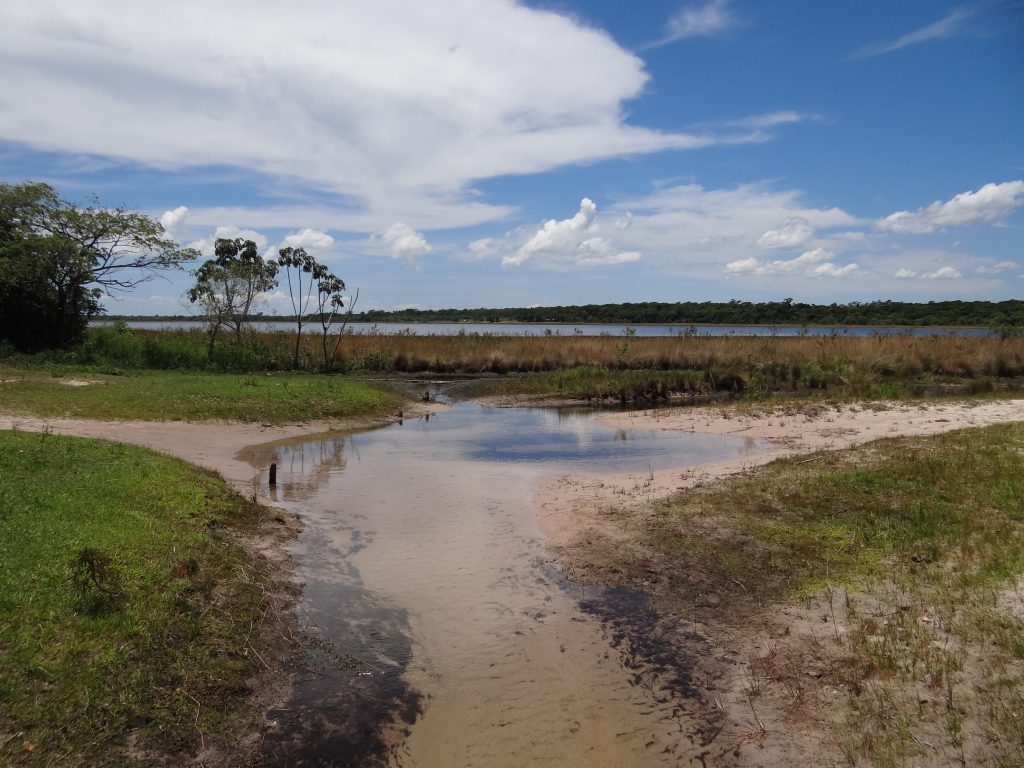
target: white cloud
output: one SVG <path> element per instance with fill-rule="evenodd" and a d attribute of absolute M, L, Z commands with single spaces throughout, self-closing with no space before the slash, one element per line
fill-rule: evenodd
<path fill-rule="evenodd" d="M 1003 261 L 992 265 L 982 265 L 975 268 L 975 273 L 987 275 L 998 274 L 1009 270 L 1019 268 L 1017 263 L 1010 261 Z"/>
<path fill-rule="evenodd" d="M 765 249 L 792 249 L 799 248 L 807 244 L 814 234 L 814 230 L 805 219 L 798 217 L 793 217 L 788 219 L 777 228 L 764 232 L 758 240 L 758 245 Z"/>
<path fill-rule="evenodd" d="M 962 277 L 961 272 L 950 266 L 944 266 L 932 272 L 921 275 L 925 279 L 933 280 L 952 279 L 957 279 Z"/>
<path fill-rule="evenodd" d="M 648 196 L 618 203 L 609 214 L 617 218 L 628 212 L 632 215 L 630 228 L 615 233 L 616 244 L 621 250 L 642 252 L 645 264 L 652 268 L 663 266 L 692 278 L 718 279 L 727 263 L 754 260 L 758 265 L 764 250 L 757 242 L 770 230 L 780 229 L 780 222 L 798 219 L 817 232 L 838 228 L 847 229 L 859 222 L 851 215 L 837 208 L 812 208 L 801 204 L 799 191 L 792 190 L 773 190 L 762 184 L 748 184 L 733 188 L 707 189 L 697 185 L 682 185 L 658 189 Z M 837 242 L 837 249 L 849 247 Z"/>
<path fill-rule="evenodd" d="M 662 132 L 627 123 L 626 102 L 642 96 L 649 77 L 641 59 L 618 45 L 608 34 L 559 14 L 504 0 L 435 0 L 429 3 L 388 0 L 366 3 L 302 0 L 285 5 L 267 0 L 181 0 L 157 24 L 150 5 L 109 0 L 78 0 L 71 11 L 64 0 L 0 4 L 0 94 L 0 139 L 47 151 L 91 155 L 168 170 L 224 165 L 331 192 L 350 209 L 370 212 L 369 233 L 397 220 L 422 228 L 432 210 L 435 228 L 497 218 L 509 211 L 472 200 L 472 185 L 481 179 L 546 171 L 557 167 L 627 155 L 708 146 L 721 141 L 712 134 Z M 678 17 L 677 33 L 710 33 L 732 17 L 724 0 L 716 0 L 698 13 Z"/>
<path fill-rule="evenodd" d="M 973 192 L 969 191 L 957 195 L 945 202 L 937 201 L 916 211 L 899 211 L 877 221 L 875 225 L 877 229 L 898 234 L 929 234 L 953 226 L 967 226 L 995 222 L 1010 215 L 1013 210 L 1024 203 L 1024 181 L 1016 180 L 1002 183 L 990 183 Z"/>
<path fill-rule="evenodd" d="M 579 266 L 608 266 L 639 261 L 642 257 L 640 253 L 633 251 L 616 252 L 616 249 L 610 240 L 598 237 L 594 237 L 581 242 L 577 248 L 573 261 Z"/>
<path fill-rule="evenodd" d="M 178 227 L 185 219 L 188 213 L 188 208 L 185 206 L 180 206 L 174 209 L 166 211 L 160 216 L 159 220 L 165 231 L 170 233 Z"/>
<path fill-rule="evenodd" d="M 503 257 L 502 266 L 520 266 L 531 260 L 550 268 L 610 266 L 638 261 L 643 257 L 639 251 L 620 249 L 610 238 L 597 234 L 600 230 L 596 204 L 588 198 L 583 198 L 576 214 L 570 218 L 562 220 L 549 220 L 511 254 Z M 628 216 L 613 220 L 612 226 L 619 234 L 629 227 L 622 225 L 624 220 L 628 222 Z M 491 247 L 497 248 L 496 243 L 490 243 Z"/>
<path fill-rule="evenodd" d="M 918 272 L 912 269 L 904 268 L 899 268 L 893 276 L 897 279 L 912 279 L 918 277 Z"/>
<path fill-rule="evenodd" d="M 860 268 L 858 264 L 854 262 L 841 267 L 834 263 L 829 262 L 821 264 L 808 271 L 808 275 L 812 277 L 841 277 L 856 273 Z"/>
<path fill-rule="evenodd" d="M 875 56 L 896 51 L 906 47 L 933 40 L 953 37 L 962 29 L 963 23 L 971 14 L 971 10 L 964 8 L 956 8 L 941 20 L 906 34 L 894 40 L 867 45 L 853 54 L 852 58 L 857 59 Z"/>
<path fill-rule="evenodd" d="M 704 5 L 690 5 L 682 7 L 666 23 L 664 37 L 647 47 L 655 47 L 671 43 L 685 38 L 720 35 L 740 25 L 741 21 L 729 7 L 730 0 L 712 0 Z"/>
<path fill-rule="evenodd" d="M 723 124 L 728 127 L 751 129 L 756 130 L 770 128 L 782 125 L 811 121 L 818 121 L 822 119 L 820 115 L 804 113 L 791 110 L 783 110 L 740 118 L 727 121 Z"/>
<path fill-rule="evenodd" d="M 816 248 L 791 259 L 785 260 L 775 260 L 765 264 L 755 257 L 733 261 L 726 264 L 726 272 L 731 274 L 772 275 L 800 275 L 808 277 L 841 277 L 857 272 L 860 268 L 855 262 L 842 266 L 827 260 L 832 258 L 833 254 L 821 248 Z"/>
<path fill-rule="evenodd" d="M 591 228 L 597 213 L 597 205 L 588 198 L 582 198 L 578 212 L 572 217 L 561 221 L 549 220 L 522 246 L 512 255 L 504 257 L 502 263 L 507 266 L 519 266 L 539 254 L 547 254 L 558 255 L 573 251 L 581 244 L 584 234 Z"/>
<path fill-rule="evenodd" d="M 406 224 L 397 222 L 378 236 L 387 247 L 390 255 L 393 258 L 413 260 L 417 257 L 423 255 L 431 250 L 431 246 L 427 242 L 424 236 Z"/>
<path fill-rule="evenodd" d="M 483 260 L 497 256 L 503 249 L 502 241 L 496 238 L 482 238 L 468 244 L 469 254 L 464 258 L 468 260 Z"/>
<path fill-rule="evenodd" d="M 333 245 L 335 239 L 325 232 L 309 228 L 304 228 L 302 230 L 288 234 L 284 239 L 282 243 L 282 247 L 302 248 L 313 251 L 326 249 Z"/>

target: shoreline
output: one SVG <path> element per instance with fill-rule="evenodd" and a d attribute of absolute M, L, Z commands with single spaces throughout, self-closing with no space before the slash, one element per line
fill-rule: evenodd
<path fill-rule="evenodd" d="M 829 406 L 813 404 L 782 405 L 753 415 L 726 409 L 701 407 L 654 409 L 606 414 L 598 417 L 599 422 L 618 429 L 663 429 L 726 436 L 767 443 L 769 447 L 747 456 L 675 469 L 597 475 L 565 474 L 541 481 L 535 495 L 538 526 L 555 549 L 567 545 L 593 528 L 609 535 L 631 524 L 627 520 L 630 513 L 637 513 L 645 503 L 703 483 L 738 474 L 783 457 L 849 448 L 884 437 L 923 436 L 969 427 L 1024 420 L 1024 398 L 992 401 L 941 403 L 870 402 Z M 626 513 L 615 523 L 592 515 L 594 505 L 613 503 Z"/>
<path fill-rule="evenodd" d="M 228 486 L 244 497 L 256 497 L 252 484 L 257 472 L 262 474 L 266 467 L 255 468 L 240 457 L 250 446 L 289 438 L 372 429 L 405 418 L 416 418 L 445 406 L 412 401 L 404 404 L 402 414 L 387 418 L 362 417 L 281 425 L 232 422 L 187 422 L 99 421 L 0 414 L 0 430 L 22 430 L 113 441 L 143 447 L 218 474 Z M 251 732 L 241 734 L 240 741 L 229 750 L 212 738 L 197 753 L 139 754 L 135 757 L 163 765 L 177 764 L 234 765 L 241 754 L 252 764 L 262 764 L 261 749 L 267 734 L 266 713 L 289 702 L 294 684 L 290 671 L 303 646 L 295 613 L 299 597 L 292 558 L 287 545 L 304 529 L 301 518 L 276 504 L 271 498 L 259 498 L 258 504 L 272 513 L 263 517 L 252 532 L 234 531 L 233 542 L 272 569 L 275 588 L 266 594 L 272 608 L 258 631 L 269 639 L 270 653 L 260 657 L 265 671 L 251 680 L 252 689 L 244 699 L 259 726 Z M 126 732 L 129 751 L 135 750 L 133 731 Z"/>
<path fill-rule="evenodd" d="M 781 457 L 847 448 L 880 438 L 908 435 L 930 435 L 966 427 L 1024 420 L 1024 399 L 933 403 L 880 402 L 837 405 L 797 403 L 749 413 L 741 409 L 698 407 L 607 413 L 598 416 L 599 422 L 618 429 L 666 429 L 732 436 L 748 440 L 757 453 L 733 459 L 672 470 L 594 475 L 563 475 L 538 481 L 533 500 L 537 524 L 556 563 L 573 583 L 600 583 L 583 558 L 573 557 L 572 545 L 589 531 L 621 541 L 625 554 L 651 500 L 764 465 Z M 744 676 L 767 647 L 780 647 L 788 653 L 798 639 L 821 631 L 823 605 L 820 597 L 804 606 L 783 605 L 779 617 L 748 617 L 737 625 L 720 627 L 699 610 L 685 621 L 708 641 L 711 657 L 694 657 L 695 668 L 720 677 L 712 702 L 726 713 L 728 722 L 716 744 L 756 742 L 760 759 L 811 765 L 824 756 L 816 734 L 828 733 L 837 711 L 824 711 L 799 722 L 786 722 L 792 729 L 754 735 L 764 722 L 781 722 L 782 715 L 764 702 L 759 715 L 743 694 Z M 264 472 L 238 457 L 249 446 L 288 438 L 372 428 L 387 423 L 389 419 L 356 419 L 276 425 L 229 422 L 104 422 L 0 415 L 0 427 L 109 439 L 144 446 L 220 473 L 232 487 L 247 496 L 253 493 L 253 474 Z M 301 531 L 301 519 L 269 519 L 252 538 L 238 542 L 267 556 L 283 581 L 289 581 L 291 565 L 286 543 Z M 284 647 L 250 699 L 253 707 L 266 711 L 287 698 L 290 690 L 286 666 L 291 653 Z M 438 404 L 405 403 L 405 419 L 445 408 Z M 282 626 L 293 626 L 294 593 L 285 598 Z M 681 646 L 678 651 L 689 658 L 695 649 Z M 263 501 L 270 509 L 281 510 L 269 500 Z M 614 507 L 614 514 L 603 514 L 604 507 Z"/>
<path fill-rule="evenodd" d="M 934 619 L 934 605 L 914 606 L 899 585 L 885 581 L 862 588 L 830 583 L 798 599 L 761 603 L 746 597 L 747 587 L 737 580 L 734 598 L 718 583 L 693 575 L 699 592 L 682 604 L 671 596 L 672 563 L 646 547 L 647 531 L 663 528 L 657 501 L 679 492 L 732 479 L 784 457 L 805 456 L 799 464 L 884 437 L 929 436 L 958 429 L 1024 421 L 1024 399 L 934 404 L 870 403 L 855 405 L 780 408 L 752 415 L 733 410 L 702 408 L 610 414 L 599 418 L 610 427 L 672 429 L 768 441 L 768 448 L 755 455 L 682 469 L 610 475 L 564 475 L 537 483 L 534 501 L 540 530 L 547 536 L 554 562 L 574 584 L 626 587 L 652 601 L 660 630 L 673 638 L 673 651 L 700 680 L 705 705 L 720 715 L 719 727 L 704 745 L 711 765 L 738 767 L 772 765 L 812 766 L 837 764 L 841 758 L 835 734 L 851 728 L 848 707 L 855 692 L 836 671 L 846 662 L 852 637 L 863 637 L 870 622 L 909 616 L 934 633 L 932 643 L 950 643 L 952 635 Z M 988 645 L 984 638 L 963 647 L 966 685 L 982 685 Z M 993 594 L 1008 616 L 1024 619 L 1024 579 L 1013 579 Z M 946 765 L 942 755 L 922 747 L 921 766 Z M 922 717 L 922 732 L 941 727 L 942 716 Z M 932 702 L 931 694 L 922 687 L 921 702 Z M 867 640 L 879 639 L 884 630 L 876 630 Z"/>

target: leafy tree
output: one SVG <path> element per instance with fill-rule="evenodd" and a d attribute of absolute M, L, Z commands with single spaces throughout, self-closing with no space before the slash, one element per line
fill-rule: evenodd
<path fill-rule="evenodd" d="M 330 329 L 343 306 L 342 292 L 345 288 L 344 281 L 330 271 L 302 248 L 285 247 L 279 250 L 278 264 L 284 269 L 297 326 L 293 360 L 293 366 L 298 368 L 301 336 L 304 322 L 314 301 L 322 329 L 321 343 L 325 369 L 329 367 L 329 357 L 327 347 L 327 339 Z"/>
<path fill-rule="evenodd" d="M 303 248 L 286 247 L 279 250 L 279 256 L 277 263 L 285 272 L 292 306 L 297 325 L 294 350 L 293 367 L 298 368 L 302 328 L 312 300 L 314 286 L 327 277 L 328 270 Z"/>
<path fill-rule="evenodd" d="M 101 312 L 100 296 L 130 289 L 165 270 L 179 268 L 197 255 L 192 249 L 182 248 L 166 237 L 160 222 L 126 208 L 104 209 L 96 204 L 81 208 L 60 198 L 48 184 L 28 182 L 14 185 L 0 183 L 0 336 L 19 349 L 28 350 L 69 346 L 80 338 L 91 317 Z"/>
<path fill-rule="evenodd" d="M 200 306 L 208 322 L 209 352 L 212 353 L 220 328 L 229 328 L 234 332 L 236 342 L 241 341 L 243 329 L 248 320 L 253 306 L 259 297 L 276 286 L 278 265 L 273 260 L 265 260 L 259 255 L 257 247 L 252 240 L 219 238 L 215 244 L 215 258 L 206 261 L 192 272 L 197 281 L 187 293 L 189 301 Z"/>

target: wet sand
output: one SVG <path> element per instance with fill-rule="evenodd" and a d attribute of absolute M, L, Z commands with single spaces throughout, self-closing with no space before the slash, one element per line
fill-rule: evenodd
<path fill-rule="evenodd" d="M 462 409 L 424 423 L 346 437 L 292 440 L 255 446 L 245 454 L 258 468 L 274 460 L 279 466 L 279 503 L 302 517 L 305 528 L 292 548 L 298 576 L 307 586 L 299 608 L 322 640 L 357 657 L 349 674 L 338 677 L 336 690 L 365 690 L 361 697 L 330 700 L 318 678 L 302 682 L 289 708 L 300 713 L 285 724 L 285 730 L 302 729 L 302 723 L 326 716 L 331 734 L 316 746 L 298 747 L 307 764 L 329 764 L 348 749 L 362 749 L 359 764 L 438 768 L 450 766 L 655 766 L 684 764 L 700 755 L 717 716 L 690 681 L 691 660 L 665 650 L 677 647 L 688 630 L 680 626 L 655 629 L 644 596 L 630 591 L 582 590 L 568 583 L 552 565 L 536 523 L 533 490 L 548 471 L 545 462 L 481 459 L 468 445 L 486 446 L 495 439 L 505 451 L 516 440 L 508 424 L 512 411 L 485 414 Z M 377 714 L 391 721 L 387 743 L 361 740 L 358 730 L 366 724 L 351 714 L 378 706 L 382 698 L 391 704 Z M 743 442 L 681 439 L 722 456 L 743 448 Z M 552 433 L 539 428 L 531 436 L 551 450 Z M 573 432 L 574 427 L 553 417 L 551 429 Z M 613 443 L 622 443 L 614 430 L 606 430 Z M 591 447 L 592 435 L 579 438 Z"/>
<path fill-rule="evenodd" d="M 597 765 L 602 766 L 727 764 L 714 743 L 723 726 L 734 735 L 748 721 L 718 699 L 713 684 L 730 666 L 694 632 L 648 611 L 639 592 L 587 590 L 566 583 L 548 555 L 545 543 L 564 544 L 592 529 L 627 538 L 647 499 L 791 454 L 841 448 L 885 436 L 934 433 L 969 426 L 1024 420 L 1024 400 L 917 406 L 851 406 L 746 416 L 716 408 L 606 414 L 600 420 L 618 429 L 649 428 L 701 432 L 774 442 L 769 451 L 694 467 L 599 475 L 559 474 L 460 461 L 414 462 L 393 453 L 387 462 L 364 461 L 356 446 L 335 447 L 345 429 L 367 424 L 311 424 L 276 427 L 231 424 L 111 423 L 3 417 L 0 426 L 120 440 L 147 446 L 218 471 L 243 492 L 264 493 L 262 473 L 271 456 L 280 460 L 281 486 L 274 501 L 302 516 L 306 529 L 292 548 L 308 592 L 336 596 L 335 609 L 308 614 L 327 636 L 360 609 L 387 619 L 383 634 L 369 620 L 356 628 L 353 648 L 365 643 L 345 680 L 358 682 L 387 676 L 395 686 L 393 724 L 366 765 L 431 766 Z M 621 514 L 603 520 L 595 511 L 612 500 Z M 313 751 L 307 764 L 327 764 L 337 755 Z M 319 446 L 311 453 L 284 450 L 288 444 Z M 793 751 L 763 752 L 766 764 Z M 818 755 L 811 745 L 802 764 L 813 764 Z M 350 698 L 338 703 L 354 709 L 361 701 Z"/>

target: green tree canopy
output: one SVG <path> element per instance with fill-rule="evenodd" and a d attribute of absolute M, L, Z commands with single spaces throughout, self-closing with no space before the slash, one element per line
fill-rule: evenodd
<path fill-rule="evenodd" d="M 197 256 L 193 249 L 181 248 L 166 235 L 160 222 L 125 208 L 106 209 L 95 203 L 83 208 L 60 198 L 50 185 L 30 182 L 19 184 L 0 183 L 0 337 L 22 350 L 65 347 L 79 340 L 90 318 L 101 311 L 100 296 L 131 289 L 165 270 L 176 269 Z"/>
<path fill-rule="evenodd" d="M 196 279 L 194 286 L 186 293 L 189 301 L 199 306 L 207 319 L 211 353 L 219 331 L 223 327 L 231 328 L 237 341 L 241 340 L 243 330 L 258 297 L 276 286 L 278 265 L 273 260 L 264 260 L 259 254 L 256 244 L 249 239 L 216 239 L 215 248 L 215 258 L 206 261 L 192 273 Z"/>

